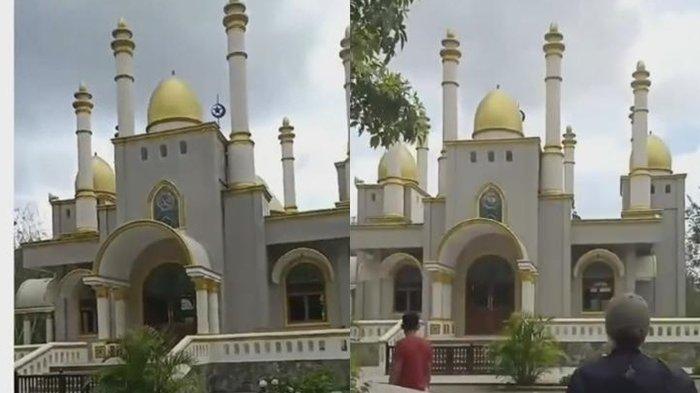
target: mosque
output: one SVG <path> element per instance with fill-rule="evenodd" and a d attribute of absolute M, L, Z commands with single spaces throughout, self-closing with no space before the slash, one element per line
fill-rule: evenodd
<path fill-rule="evenodd" d="M 458 68 L 461 56 L 459 39 L 450 30 L 442 41 L 442 149 L 438 162 L 438 194 L 427 193 L 427 142 L 418 143 L 414 153 L 402 142 L 388 148 L 378 163 L 377 182 L 354 181 L 357 189 L 357 215 L 351 227 L 353 319 L 360 321 L 396 320 L 407 311 L 420 312 L 430 335 L 437 338 L 497 334 L 512 313 L 529 313 L 561 318 L 600 318 L 610 298 L 617 294 L 633 290 L 647 300 L 655 317 L 683 317 L 685 312 L 685 279 L 684 246 L 685 174 L 673 173 L 671 153 L 661 139 L 649 132 L 647 98 L 651 83 L 645 64 L 640 61 L 632 73 L 631 148 L 629 172 L 620 176 L 621 216 L 607 219 L 583 219 L 576 214 L 574 185 L 576 136 L 571 126 L 561 127 L 561 66 L 565 49 L 563 35 L 553 23 L 544 36 L 546 116 L 544 141 L 524 131 L 524 114 L 513 97 L 499 87 L 485 95 L 476 109 L 470 139 L 458 139 L 458 129 L 465 126 L 458 119 Z"/>
<path fill-rule="evenodd" d="M 95 109 L 89 88 L 81 83 L 74 95 L 78 165 L 74 195 L 67 199 L 48 195 L 52 211 L 53 238 L 21 244 L 23 267 L 51 272 L 53 277 L 26 280 L 17 291 L 15 310 L 24 345 L 40 342 L 93 342 L 93 358 L 106 357 L 104 343 L 116 341 L 129 330 L 148 325 L 178 340 L 189 335 L 261 332 L 318 331 L 346 328 L 350 325 L 349 276 L 349 155 L 336 162 L 338 200 L 333 207 L 304 211 L 296 207 L 294 160 L 295 126 L 285 117 L 279 128 L 284 191 L 281 201 L 255 171 L 253 135 L 248 119 L 245 33 L 249 19 L 243 2 L 231 0 L 224 7 L 223 23 L 229 49 L 219 60 L 228 62 L 231 130 L 225 134 L 215 121 L 206 120 L 198 96 L 181 77 L 171 75 L 160 82 L 150 96 L 145 131 L 134 127 L 134 34 L 123 19 L 112 33 L 111 47 L 116 64 L 117 132 L 114 137 L 114 167 L 92 152 L 91 114 Z M 349 78 L 348 36 L 341 41 L 341 58 Z M 328 194 L 337 192 L 329 185 Z"/>

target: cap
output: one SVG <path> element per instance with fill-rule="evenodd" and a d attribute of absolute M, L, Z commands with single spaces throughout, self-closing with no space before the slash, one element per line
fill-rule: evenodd
<path fill-rule="evenodd" d="M 645 337 L 649 329 L 650 321 L 650 316 L 648 307 L 646 301 L 641 297 L 633 293 L 627 293 L 616 297 L 611 300 L 606 310 L 605 321 L 606 331 L 608 335 L 615 336 L 624 331 L 634 332 L 641 335 L 641 339 Z"/>

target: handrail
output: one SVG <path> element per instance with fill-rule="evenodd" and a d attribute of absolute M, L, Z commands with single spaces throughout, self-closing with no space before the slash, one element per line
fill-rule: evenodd
<path fill-rule="evenodd" d="M 15 362 L 14 367 L 15 371 L 21 374 L 26 374 L 26 367 L 32 373 L 36 372 L 47 371 L 50 366 L 55 365 L 65 365 L 74 362 L 87 363 L 87 352 L 88 342 L 50 342 L 42 345 L 35 350 Z M 85 350 L 81 360 L 81 354 L 77 352 L 64 353 L 59 351 L 68 349 Z M 53 357 L 53 351 L 58 351 Z M 34 368 L 33 362 L 38 362 Z"/>

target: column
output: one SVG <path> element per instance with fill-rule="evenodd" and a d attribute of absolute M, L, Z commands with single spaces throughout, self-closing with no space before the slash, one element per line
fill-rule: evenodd
<path fill-rule="evenodd" d="M 461 54 L 459 47 L 460 43 L 454 33 L 448 29 L 445 39 L 442 40 L 442 47 L 440 54 L 442 61 L 442 69 L 443 73 L 442 78 L 443 106 L 443 142 L 458 139 L 458 91 L 459 85 L 457 76 L 459 61 Z"/>
<path fill-rule="evenodd" d="M 197 334 L 206 334 L 210 333 L 209 326 L 209 317 L 208 312 L 209 310 L 208 279 L 201 277 L 196 277 L 192 279 L 195 285 L 196 295 L 197 326 Z"/>
<path fill-rule="evenodd" d="M 639 61 L 635 70 L 632 75 L 633 79 L 631 85 L 634 95 L 634 100 L 632 124 L 633 133 L 632 138 L 632 168 L 630 174 L 630 203 L 629 210 L 649 210 L 651 205 L 650 189 L 651 185 L 651 178 L 648 168 L 647 146 L 648 124 L 648 112 L 647 99 L 651 82 L 649 78 L 650 73 L 647 71 L 643 62 Z"/>
<path fill-rule="evenodd" d="M 284 205 L 285 212 L 296 212 L 297 210 L 296 202 L 295 183 L 294 161 L 293 144 L 295 136 L 294 132 L 294 128 L 290 123 L 289 119 L 285 117 L 282 125 L 279 129 L 279 134 L 278 138 L 280 141 L 282 155 L 283 177 Z"/>
<path fill-rule="evenodd" d="M 110 307 L 109 288 L 105 286 L 98 286 L 94 288 L 96 295 L 98 326 L 98 340 L 107 340 L 111 338 L 110 330 L 111 320 Z"/>
<path fill-rule="evenodd" d="M 446 189 L 446 156 L 444 148 L 441 150 L 441 154 L 438 159 L 438 196 L 444 196 Z"/>
<path fill-rule="evenodd" d="M 45 325 L 45 330 L 46 342 L 49 343 L 54 341 L 54 329 L 53 316 L 52 312 L 50 312 L 46 314 Z"/>
<path fill-rule="evenodd" d="M 228 40 L 228 51 L 227 58 L 229 69 L 229 83 L 231 119 L 231 125 L 230 142 L 228 146 L 228 182 L 234 187 L 243 187 L 255 185 L 254 146 L 249 129 L 247 97 L 247 72 L 246 68 L 247 56 L 245 49 L 245 35 L 248 18 L 245 5 L 237 0 L 230 0 L 224 8 L 225 16 L 223 20 Z"/>
<path fill-rule="evenodd" d="M 23 317 L 23 344 L 26 345 L 31 345 L 32 333 L 30 315 L 31 314 L 24 314 Z"/>
<path fill-rule="evenodd" d="M 537 271 L 535 266 L 529 261 L 518 261 L 518 274 L 521 286 L 521 301 L 520 310 L 521 314 L 531 316 L 535 314 L 535 284 L 537 276 Z"/>
<path fill-rule="evenodd" d="M 133 39 L 133 33 L 128 27 L 124 19 L 121 18 L 116 29 L 111 34 L 114 39 L 111 43 L 111 47 L 115 58 L 116 70 L 116 75 L 114 79 L 117 86 L 117 110 L 118 132 L 119 136 L 129 136 L 134 134 L 134 112 L 133 87 L 134 83 L 133 68 L 133 60 L 135 45 Z"/>
<path fill-rule="evenodd" d="M 75 110 L 77 130 L 78 171 L 75 194 L 76 196 L 76 226 L 78 231 L 97 231 L 98 227 L 97 218 L 97 200 L 94 192 L 92 162 L 92 157 L 91 138 L 92 134 L 91 127 L 91 112 L 94 105 L 91 100 L 92 96 L 88 91 L 85 85 L 81 83 L 78 90 L 74 95 L 75 99 L 73 106 Z"/>
<path fill-rule="evenodd" d="M 567 126 L 563 141 L 562 143 L 564 147 L 564 193 L 572 195 L 574 194 L 574 177 L 575 159 L 574 152 L 575 154 L 576 136 L 571 126 Z"/>
<path fill-rule="evenodd" d="M 115 320 L 115 338 L 122 338 L 126 331 L 127 322 L 126 319 L 126 302 L 128 298 L 128 288 L 124 287 L 113 289 L 114 308 Z"/>
<path fill-rule="evenodd" d="M 562 34 L 558 30 L 558 26 L 553 22 L 544 37 L 545 41 L 543 48 L 545 54 L 546 68 L 545 82 L 546 86 L 546 105 L 545 144 L 542 156 L 542 169 L 541 192 L 547 194 L 559 194 L 563 192 L 563 155 L 561 145 L 561 86 L 562 82 L 561 69 L 561 64 L 565 47 Z"/>
<path fill-rule="evenodd" d="M 209 327 L 211 334 L 220 334 L 219 311 L 219 298 L 220 284 L 212 280 L 211 280 L 207 288 L 208 292 L 208 307 Z"/>
<path fill-rule="evenodd" d="M 417 160 L 418 174 L 418 183 L 421 189 L 427 191 L 428 185 L 428 174 L 427 176 L 428 168 L 428 136 L 427 134 L 424 141 L 418 141 L 416 149 Z"/>
<path fill-rule="evenodd" d="M 454 273 L 444 268 L 438 267 L 425 267 L 428 271 L 427 275 L 430 281 L 430 311 L 427 332 L 429 336 L 454 336 L 454 325 L 451 314 L 452 306 L 452 286 Z"/>

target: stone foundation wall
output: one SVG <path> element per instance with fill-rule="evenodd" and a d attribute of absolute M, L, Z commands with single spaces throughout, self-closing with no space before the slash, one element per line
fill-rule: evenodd
<path fill-rule="evenodd" d="M 678 367 L 693 367 L 700 358 L 700 343 L 645 343 L 642 347 L 642 351 L 649 356 L 659 358 L 671 365 Z M 576 367 L 587 361 L 593 360 L 598 358 L 604 354 L 609 352 L 611 348 L 608 343 L 597 343 L 569 342 L 559 344 L 566 354 L 566 359 L 559 365 L 566 366 Z"/>
<path fill-rule="evenodd" d="M 292 361 L 237 363 L 221 363 L 209 364 L 197 367 L 204 381 L 207 393 L 250 393 L 259 391 L 258 381 L 263 378 L 269 379 L 274 378 L 286 379 L 299 377 L 305 374 L 323 370 L 331 371 L 340 383 L 348 384 L 351 363 L 347 360 L 326 360 L 324 361 Z"/>

